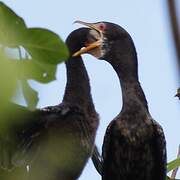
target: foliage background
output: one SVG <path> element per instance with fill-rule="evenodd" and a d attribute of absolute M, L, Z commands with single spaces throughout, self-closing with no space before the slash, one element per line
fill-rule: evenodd
<path fill-rule="evenodd" d="M 180 142 L 180 133 L 179 129 L 180 125 L 179 116 L 180 118 L 179 101 L 173 97 L 179 85 L 179 75 L 176 68 L 177 66 L 175 59 L 175 55 L 167 9 L 166 1 L 162 0 L 156 1 L 157 0 L 149 1 L 141 0 L 137 1 L 125 0 L 98 1 L 94 0 L 88 1 L 79 0 L 75 1 L 69 0 L 64 1 L 52 0 L 40 1 L 33 0 L 29 1 L 19 0 L 3 0 L 8 5 L 24 18 L 29 27 L 44 27 L 52 30 L 61 36 L 64 40 L 71 31 L 80 26 L 71 24 L 76 20 L 82 20 L 90 22 L 94 22 L 103 20 L 112 22 L 122 25 L 132 35 L 137 49 L 139 60 L 139 75 L 141 82 L 149 103 L 150 111 L 153 117 L 163 126 L 167 140 L 168 162 L 176 157 L 178 145 Z M 110 121 L 119 111 L 122 104 L 120 90 L 117 77 L 110 65 L 103 61 L 99 61 L 88 55 L 84 56 L 91 81 L 92 91 L 95 104 L 101 118 L 101 122 L 97 137 L 97 142 L 99 149 L 101 146 L 105 130 Z M 61 101 L 66 80 L 64 64 L 58 67 L 57 80 L 52 82 L 47 85 L 42 84 L 32 81 L 31 85 L 40 92 L 39 97 L 40 99 L 38 107 L 43 107 L 47 105 L 54 105 Z M 99 176 L 96 172 L 90 161 L 86 169 L 80 179 L 91 179 L 98 180 Z M 15 99 L 21 104 L 25 104 L 20 92 Z M 180 179 L 180 174 L 176 177 Z M 178 3 L 180 8 L 180 3 Z"/>

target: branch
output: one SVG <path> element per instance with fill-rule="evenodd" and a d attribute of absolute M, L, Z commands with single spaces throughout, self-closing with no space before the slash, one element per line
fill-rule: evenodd
<path fill-rule="evenodd" d="M 178 169 L 178 166 L 177 168 L 173 170 L 171 175 L 171 179 L 175 179 Z M 177 153 L 177 158 L 180 157 L 180 146 L 179 144 L 178 155 Z"/>
<path fill-rule="evenodd" d="M 102 175 L 102 165 L 103 161 L 102 163 L 102 158 L 100 154 L 96 145 L 95 145 L 93 153 L 91 158 L 94 165 L 94 166 L 99 174 Z"/>
<path fill-rule="evenodd" d="M 173 38 L 174 40 L 175 46 L 177 57 L 179 69 L 179 73 L 180 71 L 180 32 L 178 24 L 178 19 L 177 15 L 176 10 L 175 0 L 167 0 L 169 12 L 171 25 L 173 34 Z"/>

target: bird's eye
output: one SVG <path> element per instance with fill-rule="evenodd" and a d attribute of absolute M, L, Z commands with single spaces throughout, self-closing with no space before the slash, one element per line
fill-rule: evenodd
<path fill-rule="evenodd" d="M 101 23 L 99 25 L 99 29 L 102 31 L 106 30 L 105 29 L 105 24 Z"/>

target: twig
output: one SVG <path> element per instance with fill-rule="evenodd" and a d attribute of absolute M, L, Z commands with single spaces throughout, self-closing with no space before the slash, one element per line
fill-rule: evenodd
<path fill-rule="evenodd" d="M 94 165 L 97 171 L 101 176 L 102 174 L 102 165 L 103 161 L 102 163 L 102 158 L 100 154 L 96 145 L 95 145 L 93 153 L 91 158 Z"/>
<path fill-rule="evenodd" d="M 177 57 L 177 59 L 179 67 L 179 72 L 180 70 L 180 32 L 178 24 L 178 19 L 176 11 L 176 5 L 175 0 L 167 0 L 169 12 L 171 25 L 172 30 L 173 34 L 173 38 L 174 40 L 175 46 Z"/>
<path fill-rule="evenodd" d="M 177 172 L 179 168 L 177 166 L 177 168 L 173 170 L 171 175 L 171 179 L 175 179 Z M 180 157 L 180 146 L 179 144 L 178 155 L 177 153 L 177 158 Z"/>

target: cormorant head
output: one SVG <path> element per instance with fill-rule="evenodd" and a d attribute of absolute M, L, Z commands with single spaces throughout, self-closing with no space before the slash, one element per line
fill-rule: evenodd
<path fill-rule="evenodd" d="M 85 43 L 83 48 L 80 49 L 80 50 L 73 54 L 73 56 L 77 56 L 81 54 L 88 53 L 94 56 L 99 59 L 105 59 L 105 60 L 110 62 L 111 63 L 116 60 L 122 59 L 123 56 L 136 56 L 136 51 L 131 37 L 125 29 L 118 25 L 113 23 L 107 22 L 88 23 L 80 21 L 76 21 L 75 23 L 79 23 L 86 26 L 90 29 L 88 34 L 86 37 L 87 39 Z"/>
<path fill-rule="evenodd" d="M 77 51 L 83 47 L 87 40 L 87 37 L 89 34 L 90 29 L 88 28 L 80 28 L 76 30 L 75 30 L 69 34 L 69 35 L 66 40 L 66 43 L 69 49 L 70 53 L 70 55 L 74 54 Z"/>

